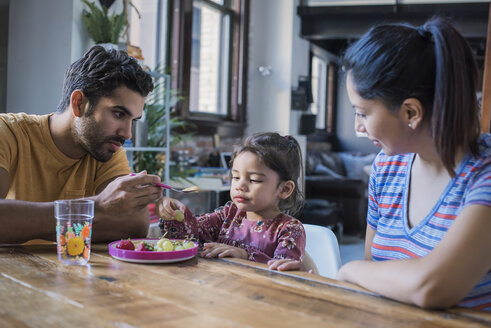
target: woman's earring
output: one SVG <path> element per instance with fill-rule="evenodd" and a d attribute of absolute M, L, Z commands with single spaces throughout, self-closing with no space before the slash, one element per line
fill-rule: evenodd
<path fill-rule="evenodd" d="M 410 123 L 409 122 L 408 127 L 412 128 L 412 124 Z"/>

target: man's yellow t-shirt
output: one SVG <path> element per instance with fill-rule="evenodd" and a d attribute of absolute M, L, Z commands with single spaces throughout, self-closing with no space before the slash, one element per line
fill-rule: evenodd
<path fill-rule="evenodd" d="M 106 181 L 117 176 L 129 174 L 130 170 L 124 149 L 119 149 L 109 161 L 103 163 L 96 160 L 89 154 L 80 159 L 72 159 L 63 154 L 54 143 L 49 130 L 49 117 L 54 114 L 49 114 L 40 116 L 21 113 L 15 114 L 0 114 L 0 167 L 8 171 L 10 178 L 10 187 L 6 198 L 38 202 L 53 201 L 59 199 L 70 199 L 93 196 L 97 188 Z"/>

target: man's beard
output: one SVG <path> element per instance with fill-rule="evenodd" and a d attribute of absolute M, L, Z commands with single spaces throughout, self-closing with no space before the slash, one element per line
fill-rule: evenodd
<path fill-rule="evenodd" d="M 102 162 L 106 162 L 111 159 L 113 152 L 112 150 L 105 150 L 105 144 L 110 143 L 119 143 L 121 146 L 125 141 L 122 136 L 103 136 L 100 129 L 95 121 L 91 118 L 87 118 L 86 120 L 82 122 L 79 126 L 75 126 L 74 137 L 83 148 L 94 158 L 98 161 Z"/>

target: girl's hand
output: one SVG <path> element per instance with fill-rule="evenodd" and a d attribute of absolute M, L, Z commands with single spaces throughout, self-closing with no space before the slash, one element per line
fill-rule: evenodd
<path fill-rule="evenodd" d="M 230 257 L 244 259 L 248 259 L 248 252 L 243 249 L 225 244 L 219 243 L 215 243 L 205 243 L 201 252 L 199 253 L 203 257 L 210 258 L 217 257 L 221 258 L 226 257 Z"/>
<path fill-rule="evenodd" d="M 297 260 L 289 259 L 273 259 L 268 261 L 269 269 L 281 271 L 300 270 L 302 269 L 302 262 Z"/>
<path fill-rule="evenodd" d="M 165 220 L 173 220 L 182 221 L 184 217 L 183 214 L 186 210 L 186 206 L 178 200 L 167 197 L 163 197 L 158 200 L 156 206 L 159 217 Z"/>

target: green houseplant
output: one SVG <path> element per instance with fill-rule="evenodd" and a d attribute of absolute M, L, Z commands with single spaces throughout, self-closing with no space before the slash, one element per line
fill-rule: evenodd
<path fill-rule="evenodd" d="M 96 4 L 95 2 L 90 2 L 87 0 L 81 0 L 88 8 L 88 10 L 84 9 L 82 13 L 82 18 L 86 26 L 88 32 L 92 39 L 96 44 L 107 43 L 117 44 L 118 43 L 122 33 L 127 24 L 126 14 L 123 12 L 119 14 L 114 13 L 109 15 L 108 11 L 110 6 L 114 3 L 114 0 L 99 0 L 100 8 Z"/>
<path fill-rule="evenodd" d="M 145 122 L 147 125 L 147 135 L 148 147 L 166 147 L 166 110 L 171 109 L 182 97 L 177 90 L 171 89 L 169 108 L 166 107 L 165 103 L 166 89 L 164 79 L 158 77 L 165 72 L 161 67 L 149 72 L 154 76 L 154 90 L 147 98 L 144 109 Z M 165 154 L 152 152 L 135 151 L 133 158 L 133 167 L 135 172 L 146 170 L 148 173 L 163 176 L 164 172 Z M 169 124 L 170 128 L 170 147 L 174 146 L 191 137 L 191 133 L 185 133 L 188 124 L 178 118 L 171 115 Z M 183 170 L 175 165 L 171 165 L 169 175 L 171 179 L 186 178 L 193 170 Z"/>

